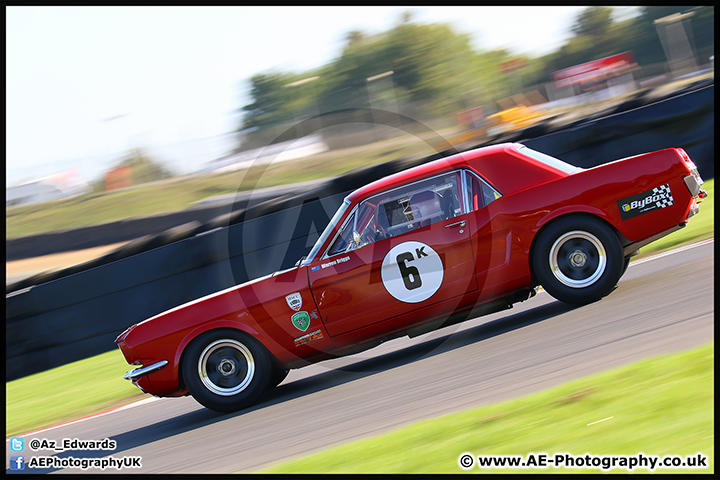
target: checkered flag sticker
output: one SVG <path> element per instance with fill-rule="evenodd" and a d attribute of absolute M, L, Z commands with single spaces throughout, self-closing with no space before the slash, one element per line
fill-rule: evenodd
<path fill-rule="evenodd" d="M 670 191 L 669 185 L 665 184 L 655 188 L 652 190 L 654 198 L 656 196 L 660 197 L 656 202 L 656 206 L 659 208 L 664 208 L 673 205 L 674 201 Z"/>

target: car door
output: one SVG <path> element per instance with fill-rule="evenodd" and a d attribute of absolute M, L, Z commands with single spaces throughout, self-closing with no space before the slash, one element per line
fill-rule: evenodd
<path fill-rule="evenodd" d="M 506 292 L 508 282 L 512 282 L 518 274 L 511 266 L 512 260 L 520 258 L 524 262 L 527 257 L 526 253 L 522 252 L 519 243 L 513 240 L 512 230 L 513 224 L 502 215 L 502 211 L 495 208 L 498 204 L 492 202 L 502 197 L 500 193 L 477 174 L 466 169 L 463 174 L 468 214 L 468 226 L 472 234 L 471 241 L 475 258 L 475 270 L 478 287 L 481 292 L 480 299 L 486 299 Z"/>
<path fill-rule="evenodd" d="M 348 217 L 325 254 L 309 266 L 309 280 L 320 314 L 330 336 L 338 336 L 369 325 L 386 322 L 388 330 L 400 328 L 405 324 L 412 323 L 423 314 L 423 309 L 460 296 L 478 288 L 474 276 L 474 260 L 462 198 L 460 172 L 450 172 L 384 192 L 362 201 Z M 400 317 L 414 311 L 418 316 Z"/>

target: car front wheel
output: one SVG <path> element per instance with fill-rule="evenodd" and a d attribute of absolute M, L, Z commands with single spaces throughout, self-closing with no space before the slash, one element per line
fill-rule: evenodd
<path fill-rule="evenodd" d="M 209 409 L 221 412 L 233 412 L 252 405 L 268 387 L 272 376 L 272 363 L 269 355 L 263 346 L 253 338 L 243 332 L 227 329 L 207 332 L 196 339 L 189 345 L 181 365 L 184 382 L 192 396 L 200 403 Z"/>
<path fill-rule="evenodd" d="M 558 300 L 572 304 L 584 304 L 596 301 L 604 297 L 614 289 L 622 274 L 625 261 L 621 244 L 615 232 L 600 220 L 584 216 L 571 216 L 558 219 L 543 230 L 533 250 L 532 266 L 536 277 L 545 290 Z"/>

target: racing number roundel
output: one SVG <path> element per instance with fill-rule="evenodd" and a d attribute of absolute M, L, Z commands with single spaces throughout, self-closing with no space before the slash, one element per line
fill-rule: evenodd
<path fill-rule="evenodd" d="M 434 249 L 428 245 L 417 241 L 408 241 L 397 245 L 390 250 L 384 258 L 381 269 L 381 277 L 386 290 L 396 299 L 406 303 L 418 303 L 428 299 L 440 288 L 444 275 L 444 268 L 441 258 Z"/>

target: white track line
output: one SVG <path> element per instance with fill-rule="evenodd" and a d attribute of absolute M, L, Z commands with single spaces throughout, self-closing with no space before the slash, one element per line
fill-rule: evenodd
<path fill-rule="evenodd" d="M 644 263 L 648 261 L 653 260 L 684 251 L 697 247 L 702 246 L 714 242 L 714 237 L 700 242 L 675 249 L 662 253 L 640 260 L 633 262 L 631 262 L 629 266 L 638 265 Z"/>
<path fill-rule="evenodd" d="M 6 438 L 6 443 L 11 439 L 9 438 L 28 436 L 46 432 L 57 428 L 74 424 L 90 419 L 99 417 L 124 410 L 143 405 L 163 399 L 159 397 L 149 397 L 129 404 L 105 411 L 93 414 L 53 426 L 29 432 L 22 435 L 16 435 Z"/>

